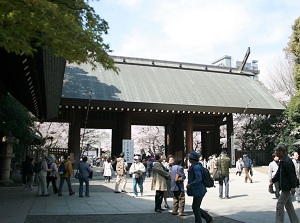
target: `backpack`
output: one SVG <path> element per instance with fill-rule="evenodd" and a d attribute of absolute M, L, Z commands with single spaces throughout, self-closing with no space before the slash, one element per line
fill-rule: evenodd
<path fill-rule="evenodd" d="M 65 175 L 67 172 L 64 162 L 61 162 L 61 163 L 58 169 L 58 173 L 61 175 Z"/>
<path fill-rule="evenodd" d="M 126 172 L 125 165 L 123 157 L 122 159 L 116 162 L 116 169 L 117 175 L 119 175 L 123 176 Z"/>
<path fill-rule="evenodd" d="M 202 178 L 204 186 L 209 188 L 214 186 L 214 181 L 211 176 L 208 169 L 203 167 L 199 162 L 199 166 L 200 164 L 202 168 L 201 167 L 202 171 Z"/>
<path fill-rule="evenodd" d="M 37 173 L 37 174 L 41 171 L 42 167 L 42 161 L 41 161 L 34 163 L 34 168 L 33 168 L 35 173 Z"/>

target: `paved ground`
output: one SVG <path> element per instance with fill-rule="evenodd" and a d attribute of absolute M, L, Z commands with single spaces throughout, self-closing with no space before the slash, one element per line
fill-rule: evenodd
<path fill-rule="evenodd" d="M 81 222 L 106 222 L 110 223 L 121 222 L 171 222 L 194 222 L 194 218 L 191 207 L 192 201 L 191 197 L 186 196 L 186 211 L 189 215 L 185 217 L 172 216 L 168 210 L 160 214 L 154 212 L 154 191 L 150 190 L 151 179 L 147 178 L 144 185 L 144 196 L 135 198 L 132 197 L 132 182 L 129 177 L 126 189 L 129 193 L 125 194 L 115 194 L 113 189 L 114 187 L 115 179 L 110 183 L 104 183 L 103 177 L 98 174 L 99 168 L 94 168 L 95 178 L 91 181 L 90 192 L 91 197 L 78 198 L 78 183 L 76 179 L 73 179 L 73 187 L 76 194 L 72 196 L 68 196 L 67 185 L 64 185 L 63 197 L 59 197 L 53 194 L 48 197 L 36 197 L 37 187 L 32 191 L 24 191 L 21 186 L 7 187 L 0 187 L 0 223 L 30 223 L 41 222 L 45 223 L 62 222 L 66 223 L 70 222 L 74 223 Z M 209 188 L 201 207 L 209 212 L 214 218 L 214 223 L 226 223 L 230 222 L 235 223 L 241 222 L 250 223 L 267 223 L 274 222 L 275 218 L 275 210 L 276 200 L 273 195 L 268 193 L 268 180 L 265 167 L 263 168 L 255 168 L 254 172 L 253 183 L 244 183 L 244 176 L 240 177 L 236 176 L 233 168 L 230 177 L 230 199 L 227 200 L 218 198 L 218 185 L 214 188 Z M 294 205 L 300 219 L 300 204 L 294 201 Z M 172 200 L 170 197 L 168 200 L 170 206 L 172 206 Z M 287 215 L 285 221 L 289 223 Z M 53 189 L 49 187 L 49 193 Z"/>

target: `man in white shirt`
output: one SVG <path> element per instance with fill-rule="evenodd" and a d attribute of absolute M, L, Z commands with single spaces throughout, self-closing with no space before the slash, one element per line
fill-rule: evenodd
<path fill-rule="evenodd" d="M 132 174 L 133 182 L 133 186 L 134 196 L 132 197 L 137 197 L 138 195 L 137 189 L 137 185 L 138 185 L 140 189 L 141 197 L 143 194 L 143 174 L 146 170 L 144 165 L 140 162 L 139 163 L 139 158 L 138 156 L 134 156 L 134 161 L 130 168 L 129 173 L 130 174 Z"/>

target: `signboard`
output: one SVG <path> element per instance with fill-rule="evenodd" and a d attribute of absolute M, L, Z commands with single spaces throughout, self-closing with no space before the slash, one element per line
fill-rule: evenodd
<path fill-rule="evenodd" d="M 132 140 L 127 140 L 123 139 L 122 142 L 122 151 L 124 154 L 124 159 L 128 162 L 126 163 L 131 163 L 133 162 L 134 154 L 134 141 Z"/>
<path fill-rule="evenodd" d="M 231 164 L 234 165 L 235 165 L 235 148 L 234 150 L 235 145 L 234 147 L 235 137 L 233 133 L 230 138 L 231 142 Z"/>

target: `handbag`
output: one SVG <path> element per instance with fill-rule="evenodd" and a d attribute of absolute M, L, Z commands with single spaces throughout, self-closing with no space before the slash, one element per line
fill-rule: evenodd
<path fill-rule="evenodd" d="M 220 171 L 218 169 L 213 176 L 213 180 L 215 181 L 219 181 L 222 177 L 222 175 Z"/>
<path fill-rule="evenodd" d="M 180 183 L 182 183 L 184 180 L 178 173 L 179 166 L 178 166 L 175 176 L 175 182 Z"/>
<path fill-rule="evenodd" d="M 134 173 L 134 174 L 135 177 L 133 177 L 137 179 L 142 178 L 142 174 L 140 173 Z"/>
<path fill-rule="evenodd" d="M 80 162 L 77 169 L 77 170 L 75 174 L 75 178 L 78 179 L 79 177 L 79 170 Z"/>
<path fill-rule="evenodd" d="M 253 175 L 253 171 L 251 167 L 249 170 L 249 171 L 251 178 Z"/>
<path fill-rule="evenodd" d="M 90 172 L 89 173 L 89 177 L 88 178 L 92 179 L 93 177 L 93 171 L 92 171 Z"/>
<path fill-rule="evenodd" d="M 221 168 L 221 163 L 219 157 L 217 161 L 217 163 L 220 165 L 217 165 L 217 170 L 213 176 L 213 180 L 216 181 L 218 181 L 222 179 Z"/>

